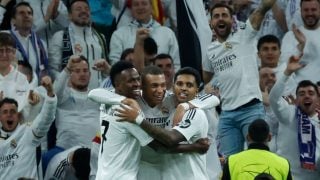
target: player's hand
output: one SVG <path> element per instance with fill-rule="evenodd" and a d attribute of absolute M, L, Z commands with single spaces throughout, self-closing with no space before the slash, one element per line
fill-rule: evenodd
<path fill-rule="evenodd" d="M 262 95 L 263 103 L 265 106 L 269 106 L 270 105 L 269 98 L 269 88 L 267 85 L 264 90 L 263 92 L 262 90 Z"/>
<path fill-rule="evenodd" d="M 207 138 L 201 138 L 199 139 L 193 144 L 195 147 L 198 153 L 203 154 L 205 154 L 208 150 L 210 146 L 210 140 Z"/>
<path fill-rule="evenodd" d="M 35 105 L 39 103 L 40 101 L 40 95 L 36 93 L 32 90 L 29 91 L 28 101 L 30 105 Z"/>
<path fill-rule="evenodd" d="M 174 114 L 173 120 L 172 127 L 177 126 L 181 121 L 183 117 L 187 110 L 186 111 L 185 107 L 180 104 L 176 107 L 176 110 Z"/>
<path fill-rule="evenodd" d="M 41 81 L 41 85 L 47 90 L 47 94 L 49 97 L 53 97 L 55 96 L 53 88 L 53 84 L 51 78 L 49 76 L 45 76 L 43 77 L 42 77 Z"/>
<path fill-rule="evenodd" d="M 136 121 L 136 119 L 141 112 L 140 106 L 138 104 L 135 100 L 128 98 L 126 98 L 126 99 L 122 101 L 122 103 L 119 108 L 116 109 L 116 116 L 122 118 L 117 121 L 127 121 L 133 123 L 137 122 Z"/>

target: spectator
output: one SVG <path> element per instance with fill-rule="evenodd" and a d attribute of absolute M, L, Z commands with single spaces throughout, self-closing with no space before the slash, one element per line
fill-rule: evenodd
<path fill-rule="evenodd" d="M 17 59 L 29 62 L 35 72 L 38 79 L 45 75 L 48 75 L 48 59 L 47 48 L 45 44 L 32 29 L 33 21 L 34 21 L 33 14 L 33 10 L 28 2 L 20 2 L 14 7 L 13 11 L 12 22 L 15 28 L 10 31 L 16 42 L 17 50 Z"/>
<path fill-rule="evenodd" d="M 304 80 L 299 83 L 296 89 L 296 102 L 289 104 L 282 96 L 284 90 L 289 77 L 295 72 L 300 70 L 303 66 L 300 61 L 300 57 L 292 56 L 289 60 L 288 64 L 284 73 L 277 81 L 271 91 L 269 98 L 271 107 L 276 116 L 279 121 L 278 142 L 278 154 L 286 158 L 290 161 L 293 178 L 299 180 L 309 179 L 310 180 L 315 180 L 320 177 L 320 173 L 316 170 L 319 166 L 320 160 L 319 152 L 320 146 L 319 134 L 320 134 L 318 114 L 316 110 L 319 102 L 319 93 L 315 84 L 308 80 Z"/>
<path fill-rule="evenodd" d="M 42 179 L 42 175 L 38 167 L 40 160 L 36 153 L 36 147 L 40 144 L 41 140 L 46 134 L 50 126 L 54 119 L 56 108 L 57 99 L 54 93 L 51 80 L 48 76 L 42 77 L 41 84 L 47 89 L 47 95 L 42 110 L 31 125 L 23 124 L 24 125 L 19 125 L 20 120 L 18 110 L 18 103 L 14 99 L 8 98 L 3 99 L 0 104 L 0 121 L 2 125 L 0 132 L 1 137 L 0 140 L 0 155 L 1 159 L 0 174 L 0 179 L 17 179 L 20 177 L 25 177 L 38 179 Z"/>
<path fill-rule="evenodd" d="M 131 10 L 133 15 L 134 19 L 131 23 L 116 30 L 113 34 L 111 38 L 110 45 L 110 51 L 109 58 L 112 64 L 120 60 L 120 55 L 124 49 L 134 47 L 136 39 L 132 34 L 135 34 L 138 29 L 139 28 L 143 27 L 148 29 L 148 35 L 153 38 L 158 46 L 158 53 L 163 53 L 170 54 L 174 60 L 175 66 L 179 66 L 180 64 L 178 48 L 177 40 L 173 31 L 166 27 L 162 26 L 158 23 L 152 18 L 152 9 L 150 0 L 132 0 Z"/>
<path fill-rule="evenodd" d="M 57 153 L 78 145 L 87 147 L 91 147 L 91 140 L 99 129 L 99 104 L 91 101 L 87 97 L 89 90 L 88 86 L 90 77 L 89 66 L 87 61 L 85 58 L 74 55 L 70 57 L 68 64 L 57 79 L 54 84 L 58 100 L 57 110 L 55 124 L 57 129 L 56 142 L 56 146 L 50 150 L 44 155 L 43 162 L 44 170 L 52 157 Z"/>
<path fill-rule="evenodd" d="M 238 28 L 236 32 L 231 33 L 232 25 L 232 9 L 228 6 L 221 4 L 216 4 L 211 11 L 211 23 L 216 33 L 217 39 L 208 48 L 207 59 L 202 63 L 203 71 L 203 77 L 205 84 L 211 81 L 213 75 L 219 90 L 222 104 L 221 106 L 222 110 L 218 127 L 218 137 L 220 152 L 226 156 L 242 151 L 249 124 L 254 120 L 258 118 L 264 119 L 265 115 L 263 105 L 261 102 L 262 98 L 258 80 L 258 68 L 255 55 L 253 50 L 257 33 L 265 14 L 273 5 L 276 0 L 263 0 L 260 5 L 250 16 L 245 25 Z"/>
<path fill-rule="evenodd" d="M 19 72 L 12 64 L 14 64 L 16 48 L 15 40 L 13 38 L 9 33 L 4 32 L 0 32 L 0 72 L 1 76 L 0 83 L 0 88 L 1 96 L 15 99 L 19 103 L 18 112 L 20 112 L 26 106 L 30 87 L 26 76 Z"/>
<path fill-rule="evenodd" d="M 106 43 L 103 35 L 96 32 L 94 28 L 91 27 L 90 9 L 87 0 L 73 0 L 70 4 L 68 11 L 69 13 L 70 23 L 67 30 L 56 32 L 53 37 L 52 43 L 49 46 L 49 65 L 52 74 L 55 79 L 58 75 L 60 71 L 61 72 L 67 64 L 70 56 L 74 54 L 77 55 L 82 55 L 88 60 L 90 68 L 91 76 L 89 87 L 91 88 L 95 88 L 99 87 L 99 83 L 107 76 L 106 68 L 108 68 L 108 64 L 106 60 L 107 56 L 106 49 Z M 96 63 L 100 63 L 101 67 L 97 68 Z M 92 68 L 97 69 L 93 71 Z"/>
<path fill-rule="evenodd" d="M 68 27 L 69 22 L 67 9 L 63 1 L 59 0 L 24 0 L 24 1 L 29 3 L 33 10 L 33 16 L 36 17 L 33 21 L 33 29 L 46 44 L 47 48 L 48 47 L 54 33 L 58 31 L 62 30 Z"/>

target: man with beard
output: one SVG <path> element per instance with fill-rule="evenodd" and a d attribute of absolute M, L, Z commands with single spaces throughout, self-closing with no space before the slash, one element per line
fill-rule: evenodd
<path fill-rule="evenodd" d="M 106 60 L 107 56 L 106 51 L 106 45 L 105 41 L 104 36 L 97 32 L 95 30 L 91 25 L 90 12 L 89 6 L 87 0 L 74 0 L 70 2 L 70 7 L 68 8 L 70 23 L 66 30 L 55 33 L 49 46 L 49 66 L 52 74 L 55 79 L 58 75 L 60 71 L 62 71 L 68 62 L 69 57 L 74 54 L 78 55 L 82 55 L 88 60 L 90 68 L 89 69 L 92 73 L 89 85 L 90 88 L 94 88 L 99 87 L 99 82 L 103 80 L 107 73 L 106 69 L 110 67 L 109 66 Z M 98 71 L 91 71 L 92 68 Z"/>
<path fill-rule="evenodd" d="M 320 42 L 319 38 L 315 38 L 320 34 L 319 22 L 320 16 L 320 0 L 301 0 L 300 6 L 301 8 L 301 15 L 303 22 L 303 26 L 298 27 L 294 26 L 291 31 L 287 32 L 282 41 L 281 54 L 279 65 L 280 70 L 283 71 L 287 64 L 288 60 L 291 55 L 297 55 L 303 52 L 300 62 L 306 65 L 304 68 L 294 73 L 292 77 L 294 81 L 293 81 L 292 85 L 287 88 L 294 90 L 296 87 L 297 83 L 303 80 L 310 80 L 315 83 L 320 80 L 319 73 L 319 69 L 320 63 L 319 59 L 320 55 Z"/>
<path fill-rule="evenodd" d="M 87 97 L 89 90 L 88 86 L 90 78 L 90 72 L 87 60 L 83 56 L 72 55 L 66 67 L 57 78 L 54 85 L 58 101 L 55 124 L 57 130 L 56 141 L 56 146 L 47 152 L 44 156 L 43 162 L 44 170 L 52 157 L 57 153 L 78 145 L 87 147 L 91 147 L 91 140 L 99 129 L 99 104 L 91 101 Z"/>
<path fill-rule="evenodd" d="M 208 48 L 207 58 L 203 63 L 203 78 L 205 83 L 208 83 L 213 77 L 219 89 L 221 98 L 222 105 L 221 106 L 222 110 L 218 127 L 218 140 L 220 144 L 220 152 L 227 156 L 242 151 L 249 124 L 256 119 L 265 119 L 265 114 L 263 106 L 261 102 L 262 98 L 259 86 L 258 73 L 258 68 L 255 51 L 255 39 L 258 33 L 259 28 L 266 12 L 273 6 L 275 0 L 263 0 L 260 5 L 250 16 L 246 23 L 238 27 L 235 31 L 231 32 L 233 19 L 232 18 L 232 10 L 229 6 L 221 4 L 216 4 L 211 11 L 211 25 L 216 33 L 217 39 Z"/>
<path fill-rule="evenodd" d="M 293 73 L 301 70 L 304 66 L 301 62 L 300 57 L 292 56 L 289 60 L 288 64 L 284 73 L 276 82 L 270 93 L 270 105 L 279 121 L 278 142 L 278 154 L 288 159 L 290 162 L 293 178 L 299 180 L 306 180 L 304 179 L 314 180 L 319 179 L 320 175 L 319 169 L 320 161 L 320 134 L 319 123 L 320 123 L 318 114 L 316 110 L 319 99 L 319 93 L 315 84 L 308 80 L 300 81 L 296 90 L 296 104 L 289 104 L 282 96 L 287 82 L 289 78 Z"/>

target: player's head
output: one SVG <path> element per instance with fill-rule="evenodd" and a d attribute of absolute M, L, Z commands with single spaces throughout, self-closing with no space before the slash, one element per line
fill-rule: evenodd
<path fill-rule="evenodd" d="M 72 165 L 75 170 L 75 176 L 80 180 L 89 180 L 90 168 L 90 149 L 86 148 L 78 148 L 80 149 L 75 150 L 72 157 Z"/>
<path fill-rule="evenodd" d="M 4 99 L 0 101 L 0 121 L 2 125 L 2 129 L 7 132 L 11 132 L 15 130 L 18 125 L 20 121 L 20 119 L 18 109 L 18 104 L 16 100 L 9 98 L 4 98 Z"/>
<path fill-rule="evenodd" d="M 142 80 L 142 84 L 143 96 L 144 100 L 148 103 L 149 106 L 153 107 L 161 103 L 164 97 L 166 90 L 166 82 L 165 77 L 163 72 L 159 67 L 155 66 L 147 66 L 147 67 L 143 69 L 141 78 Z"/>
<path fill-rule="evenodd" d="M 270 141 L 271 140 L 271 136 L 269 126 L 266 121 L 261 119 L 258 119 L 254 121 L 249 125 L 247 138 L 249 142 L 254 143 L 265 143 Z"/>
<path fill-rule="evenodd" d="M 110 71 L 110 76 L 111 82 L 114 88 L 115 88 L 115 92 L 126 97 L 131 98 L 135 98 L 140 95 L 141 81 L 140 76 L 137 70 L 136 70 L 131 62 L 123 61 L 119 61 L 113 65 Z"/>
<path fill-rule="evenodd" d="M 173 91 L 179 103 L 186 102 L 192 99 L 197 95 L 201 81 L 201 78 L 199 72 L 193 68 L 189 67 L 184 67 L 177 71 L 174 78 L 174 84 Z"/>

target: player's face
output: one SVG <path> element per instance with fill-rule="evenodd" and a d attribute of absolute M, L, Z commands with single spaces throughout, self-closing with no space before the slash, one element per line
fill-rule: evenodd
<path fill-rule="evenodd" d="M 303 20 L 304 24 L 307 29 L 315 29 L 318 27 L 318 23 L 320 18 L 320 4 L 317 0 L 313 0 L 311 1 L 303 1 L 301 5 L 301 16 Z"/>
<path fill-rule="evenodd" d="M 166 59 L 156 60 L 155 61 L 155 66 L 157 66 L 162 69 L 163 73 L 164 71 L 165 78 L 167 83 L 172 83 L 173 80 L 174 70 L 172 62 L 169 58 L 164 58 Z"/>
<path fill-rule="evenodd" d="M 174 81 L 174 86 L 173 90 L 178 102 L 181 103 L 186 102 L 190 100 L 194 99 L 198 91 L 198 87 L 196 83 L 195 77 L 192 75 L 186 74 L 182 74 L 178 76 L 177 77 L 175 83 Z"/>
<path fill-rule="evenodd" d="M 132 0 L 132 4 L 131 8 L 132 16 L 137 20 L 143 23 L 148 23 L 148 22 L 151 18 L 152 13 L 152 9 L 150 0 Z"/>
<path fill-rule="evenodd" d="M 71 13 L 69 15 L 70 20 L 75 24 L 82 27 L 87 26 L 90 24 L 90 10 L 88 4 L 84 2 L 79 1 L 74 3 L 73 2 L 71 9 Z"/>
<path fill-rule="evenodd" d="M 265 91 L 266 87 L 269 93 L 271 89 L 272 88 L 276 81 L 276 77 L 274 72 L 271 68 L 265 67 L 266 68 L 261 68 L 259 72 L 260 83 L 260 87 L 262 91 Z"/>
<path fill-rule="evenodd" d="M 116 80 L 118 81 L 115 88 L 117 93 L 126 97 L 135 99 L 139 96 L 141 95 L 141 79 L 139 74 L 135 68 L 133 68 L 129 69 L 123 70 Z"/>
<path fill-rule="evenodd" d="M 70 80 L 72 87 L 76 89 L 81 91 L 82 90 L 87 90 L 88 85 L 89 83 L 90 77 L 90 73 L 87 62 L 85 61 L 81 61 L 78 63 L 76 63 L 70 75 Z"/>
<path fill-rule="evenodd" d="M 15 130 L 19 122 L 19 114 L 15 105 L 16 104 L 6 103 L 0 108 L 0 121 L 2 125 L 2 129 L 6 131 L 7 132 L 11 132 Z"/>
<path fill-rule="evenodd" d="M 232 17 L 228 9 L 223 7 L 219 8 L 217 8 L 213 9 L 212 14 L 211 21 L 211 25 L 215 32 L 217 36 L 222 38 L 225 39 L 228 37 L 231 32 L 232 26 L 232 21 L 233 23 Z"/>
<path fill-rule="evenodd" d="M 262 44 L 258 52 L 258 55 L 261 61 L 261 66 L 264 67 L 269 67 L 273 68 L 277 67 L 280 55 L 280 48 L 277 43 L 269 42 L 267 42 Z"/>
<path fill-rule="evenodd" d="M 312 86 L 308 86 L 306 87 L 300 87 L 297 92 L 296 97 L 297 95 L 297 104 L 301 109 L 304 112 L 309 115 L 313 115 L 316 111 L 317 106 L 319 102 L 319 98 L 316 92 L 317 90 Z"/>
<path fill-rule="evenodd" d="M 164 97 L 166 90 L 166 83 L 164 74 L 158 75 L 147 74 L 144 78 L 144 83 L 142 87 L 143 93 L 143 97 L 149 105 L 149 106 L 153 107 L 161 103 Z"/>

